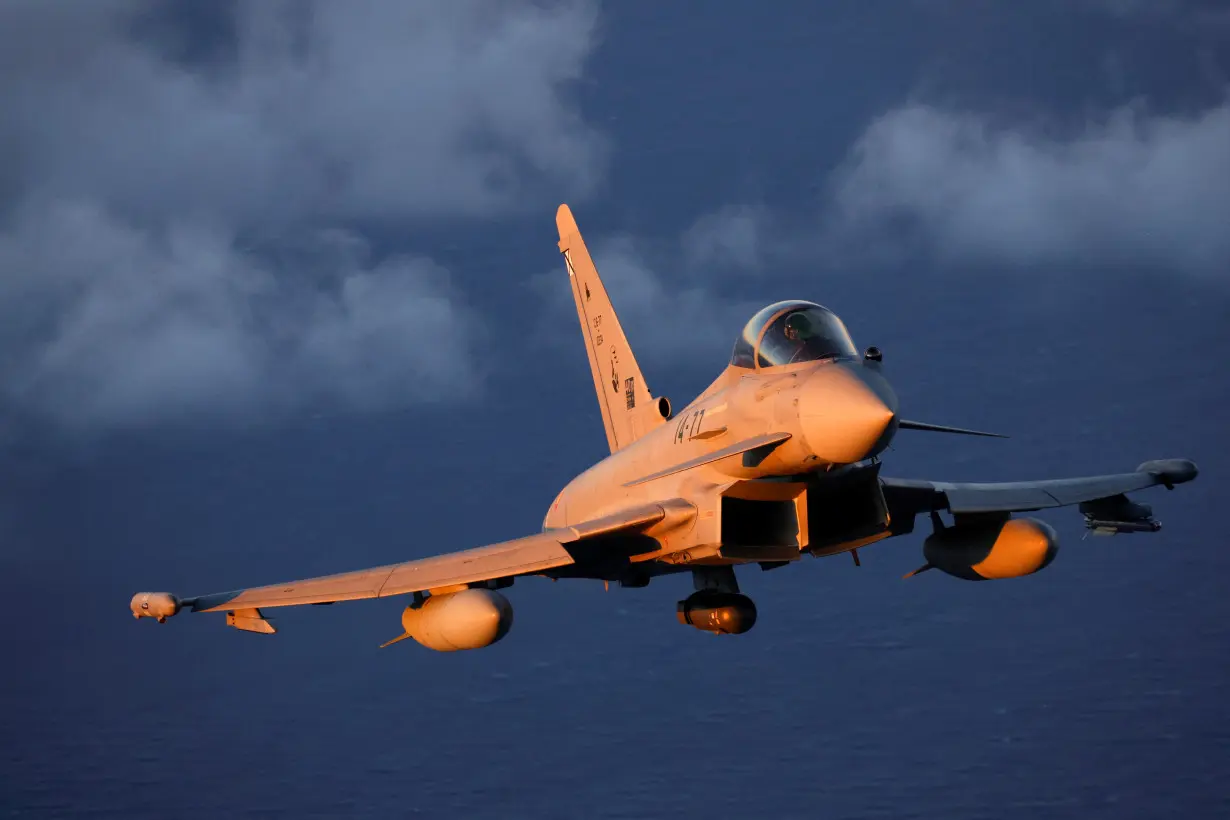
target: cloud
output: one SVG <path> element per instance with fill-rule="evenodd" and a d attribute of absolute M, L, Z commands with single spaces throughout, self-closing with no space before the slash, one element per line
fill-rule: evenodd
<path fill-rule="evenodd" d="M 107 0 L 83 4 L 17 0 L 0 8 L 0 266 L 0 393 L 11 410 L 74 426 L 103 427 L 329 405 L 361 409 L 435 399 L 444 392 L 473 390 L 482 376 L 466 346 L 440 348 L 440 329 L 468 312 L 461 296 L 430 258 L 372 258 L 367 238 L 388 225 L 400 231 L 426 220 L 484 218 L 561 194 L 582 198 L 602 175 L 606 145 L 569 103 L 568 92 L 593 44 L 596 16 L 591 4 L 450 0 L 438 3 L 283 1 L 219 5 L 205 10 L 208 26 L 175 3 Z"/>
<path fill-rule="evenodd" d="M 127 212 L 153 218 L 167 211 L 228 215 L 244 224 L 300 218 L 397 220 L 425 215 L 476 214 L 509 207 L 543 179 L 583 193 L 600 172 L 603 143 L 565 103 L 562 85 L 577 78 L 591 45 L 595 15 L 587 5 L 540 6 L 479 0 L 409 4 L 386 0 L 357 0 L 348 3 L 283 1 L 235 4 L 232 52 L 224 58 L 186 63 L 168 55 L 161 40 L 133 36 L 143 4 L 104 2 L 88 6 L 26 1 L 5 7 L 0 46 L 6 54 L 0 127 L 16 152 L 9 172 L 20 190 L 95 198 Z"/>
<path fill-rule="evenodd" d="M 1155 115 L 1127 106 L 1069 136 L 1057 136 L 1037 127 L 1004 125 L 982 115 L 914 103 L 889 112 L 870 124 L 832 179 L 826 219 L 828 239 L 847 252 L 930 253 L 943 262 L 1027 264 L 1142 264 L 1222 277 L 1230 267 L 1230 233 L 1225 230 L 1230 201 L 1230 102 L 1190 116 Z"/>
<path fill-rule="evenodd" d="M 0 391 L 12 405 L 70 428 L 119 428 L 171 419 L 241 418 L 253 410 L 276 411 L 301 407 L 369 409 L 467 394 L 476 388 L 470 335 L 458 340 L 452 331 L 468 314 L 443 271 L 426 258 L 393 257 L 371 262 L 362 238 L 341 232 L 322 232 L 296 254 L 293 272 L 262 254 L 244 251 L 231 233 L 194 223 L 172 223 L 165 231 L 145 229 L 121 222 L 98 205 L 58 203 L 20 213 L 11 232 L 0 236 L 0 345 L 12 354 L 0 368 Z"/>
<path fill-rule="evenodd" d="M 724 362 L 745 322 L 763 305 L 738 294 L 737 281 L 749 274 L 756 274 L 766 260 L 763 239 L 767 214 L 759 208 L 731 206 L 701 216 L 678 237 L 657 241 L 621 234 L 585 235 L 588 248 L 627 335 L 644 369 L 650 358 L 664 363 L 718 359 Z M 572 294 L 562 261 L 559 268 L 531 278 L 530 287 L 541 296 L 548 315 L 538 345 L 580 344 L 580 339 L 557 333 L 560 322 L 577 322 Z"/>
<path fill-rule="evenodd" d="M 727 207 L 713 213 L 701 216 L 681 237 L 685 263 L 692 267 L 717 267 L 727 269 L 757 270 L 763 262 L 764 250 L 761 246 L 765 231 L 766 214 L 761 208 L 744 205 Z"/>

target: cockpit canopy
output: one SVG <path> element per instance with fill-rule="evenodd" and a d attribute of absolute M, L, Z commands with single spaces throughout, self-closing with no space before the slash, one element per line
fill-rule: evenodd
<path fill-rule="evenodd" d="M 797 300 L 780 302 L 767 306 L 756 313 L 744 328 L 734 347 L 731 365 L 745 368 L 764 368 L 804 362 L 853 357 L 857 356 L 856 349 L 845 326 L 833 312 L 815 303 Z"/>

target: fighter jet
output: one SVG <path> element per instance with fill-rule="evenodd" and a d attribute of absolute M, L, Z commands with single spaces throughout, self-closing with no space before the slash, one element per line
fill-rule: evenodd
<path fill-rule="evenodd" d="M 676 604 L 678 622 L 717 635 L 746 633 L 758 619 L 755 603 L 740 591 L 736 570 L 769 570 L 796 564 L 805 556 L 826 557 L 849 553 L 857 566 L 861 547 L 913 532 L 917 517 L 926 514 L 932 530 L 922 543 L 923 565 L 905 577 L 933 568 L 961 580 L 999 580 L 1031 575 L 1051 564 L 1059 548 L 1055 530 L 1040 519 L 1013 514 L 1076 505 L 1088 529 L 1101 535 L 1158 531 L 1150 506 L 1129 500 L 1126 494 L 1160 484 L 1168 489 L 1197 477 L 1197 465 L 1182 459 L 1146 461 L 1131 472 L 1092 477 L 997 483 L 953 483 L 892 478 L 881 474 L 881 455 L 900 430 L 976 435 L 988 433 L 902 419 L 878 348 L 859 353 L 839 316 L 816 302 L 775 301 L 755 314 L 737 336 L 729 363 L 708 388 L 680 410 L 649 388 L 569 207 L 561 205 L 556 217 L 561 252 L 574 298 L 610 453 L 561 489 L 547 509 L 541 532 L 503 542 L 408 562 L 314 578 L 191 597 L 140 592 L 129 602 L 133 616 L 163 622 L 180 612 L 225 613 L 226 624 L 249 633 L 275 633 L 265 609 L 407 595 L 401 634 L 384 646 L 408 638 L 439 652 L 489 647 L 509 634 L 514 611 L 503 591 L 525 576 L 597 580 L 625 587 L 643 587 L 662 575 L 691 574 L 693 591 Z"/>

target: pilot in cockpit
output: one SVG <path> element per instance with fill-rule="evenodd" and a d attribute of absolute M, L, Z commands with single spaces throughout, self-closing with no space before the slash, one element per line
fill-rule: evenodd
<path fill-rule="evenodd" d="M 804 355 L 807 350 L 807 341 L 813 334 L 811 324 L 804 312 L 797 312 L 788 316 L 783 324 L 783 332 L 793 347 L 791 354 L 784 363 L 788 364 L 805 360 Z"/>
<path fill-rule="evenodd" d="M 732 351 L 731 366 L 759 369 L 806 362 L 846 358 L 852 358 L 856 355 L 853 343 L 840 319 L 830 311 L 812 302 L 792 300 L 775 303 L 761 309 L 745 326 Z"/>

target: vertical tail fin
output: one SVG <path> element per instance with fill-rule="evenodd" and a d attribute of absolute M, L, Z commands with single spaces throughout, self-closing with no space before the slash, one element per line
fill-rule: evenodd
<path fill-rule="evenodd" d="M 628 445 L 670 415 L 669 402 L 664 399 L 655 402 L 647 386 L 602 282 L 568 205 L 560 205 L 556 219 L 560 238 L 559 247 L 567 267 L 610 449 L 614 452 Z"/>

